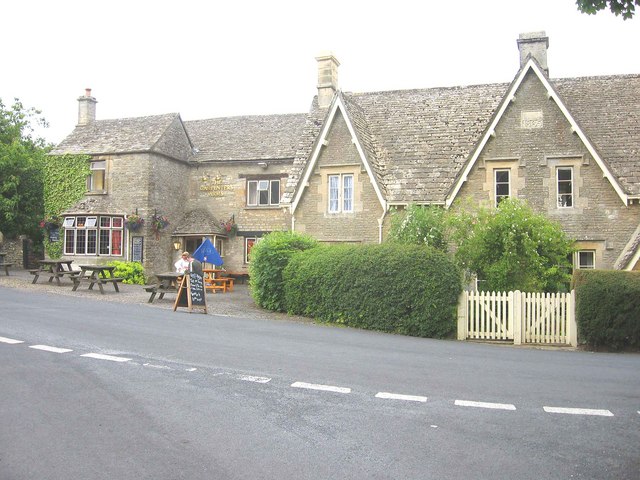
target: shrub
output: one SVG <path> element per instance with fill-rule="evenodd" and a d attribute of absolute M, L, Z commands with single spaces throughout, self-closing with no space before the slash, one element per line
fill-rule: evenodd
<path fill-rule="evenodd" d="M 389 241 L 393 242 L 418 245 L 428 245 L 443 251 L 447 251 L 446 226 L 445 218 L 447 213 L 442 207 L 436 206 L 422 206 L 415 204 L 410 204 L 406 210 L 401 210 L 393 209 L 391 213 L 391 225 L 389 235 Z"/>
<path fill-rule="evenodd" d="M 144 272 L 144 268 L 140 262 L 136 262 L 113 261 L 108 264 L 116 267 L 113 273 L 115 277 L 119 277 L 123 278 L 123 283 L 128 284 L 133 284 L 144 285 L 146 281 Z"/>
<path fill-rule="evenodd" d="M 282 272 L 295 252 L 316 247 L 318 244 L 316 240 L 309 236 L 295 232 L 272 232 L 262 238 L 260 242 L 256 243 L 251 250 L 250 275 L 250 285 L 252 297 L 258 306 L 275 311 L 285 311 L 284 293 L 282 276 Z"/>
<path fill-rule="evenodd" d="M 430 247 L 399 244 L 382 244 L 384 245 L 326 246 L 294 254 L 284 272 L 286 306 L 289 313 L 311 316 L 319 320 L 357 327 L 417 336 L 443 338 L 451 336 L 456 329 L 456 309 L 458 297 L 461 291 L 461 278 L 459 269 L 442 253 Z"/>
<path fill-rule="evenodd" d="M 585 270 L 578 270 L 574 273 L 572 284 L 576 292 L 576 318 L 580 342 L 595 348 L 604 347 L 616 350 L 625 349 L 640 350 L 640 272 Z"/>
<path fill-rule="evenodd" d="M 460 212 L 456 222 L 457 226 L 456 239 L 458 244 L 456 259 L 461 267 L 477 274 L 479 279 L 483 281 L 483 289 L 496 291 L 511 290 L 553 292 L 567 290 L 570 281 L 572 242 L 566 235 L 559 224 L 533 211 L 526 203 L 516 199 L 504 199 L 497 209 L 481 209 L 475 213 Z"/>

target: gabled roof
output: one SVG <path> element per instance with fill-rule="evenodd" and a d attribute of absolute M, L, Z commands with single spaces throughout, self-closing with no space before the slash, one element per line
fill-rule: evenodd
<path fill-rule="evenodd" d="M 198 235 L 209 235 L 214 234 L 224 236 L 228 235 L 223 230 L 218 220 L 208 211 L 204 209 L 195 209 L 186 213 L 182 219 L 176 226 L 173 231 L 173 236 Z"/>
<path fill-rule="evenodd" d="M 363 119 L 359 110 L 352 108 L 352 112 L 348 115 L 343 95 L 339 91 L 329 108 L 320 133 L 315 140 L 308 162 L 298 164 L 304 167 L 296 174 L 296 180 L 300 174 L 302 182 L 296 181 L 298 188 L 291 192 L 291 197 L 287 196 L 287 201 L 291 200 L 291 211 L 294 212 L 310 176 L 320 155 L 321 148 L 327 137 L 330 129 L 338 111 L 342 113 L 345 121 L 361 160 L 368 174 L 381 205 L 386 210 L 386 203 L 379 186 L 378 176 L 374 171 L 368 157 L 372 158 L 370 135 L 366 123 Z"/>
<path fill-rule="evenodd" d="M 616 130 L 616 125 L 593 117 L 600 115 L 608 116 L 607 104 L 600 103 L 600 109 L 592 108 L 599 102 L 592 102 L 592 97 L 602 93 L 595 91 L 587 92 L 583 90 L 577 97 L 573 97 L 578 105 L 582 103 L 588 105 L 585 111 L 571 112 L 564 100 L 533 57 L 529 57 L 516 76 L 492 120 L 456 181 L 446 202 L 447 206 L 451 204 L 490 137 L 494 132 L 509 104 L 514 97 L 526 75 L 530 71 L 534 73 L 546 89 L 549 97 L 553 99 L 558 107 L 589 152 L 623 202 L 627 205 L 628 199 L 627 192 L 624 191 L 617 177 L 607 161 L 576 119 L 576 114 L 582 114 L 581 121 L 596 126 L 593 131 L 600 131 L 601 146 L 612 145 L 617 151 L 619 147 L 615 141 L 616 135 L 612 135 L 611 129 Z M 636 149 L 636 161 L 631 163 L 634 171 L 640 174 L 640 158 Z M 640 101 L 640 90 L 635 90 L 635 101 L 636 107 Z M 635 132 L 635 148 L 639 146 L 640 135 Z M 569 85 L 580 83 L 578 79 L 568 80 Z M 612 98 L 609 100 L 615 105 L 620 103 Z M 638 129 L 637 117 L 634 123 Z M 625 157 L 625 161 L 630 159 Z"/>
<path fill-rule="evenodd" d="M 511 83 L 366 93 L 340 93 L 345 111 L 381 191 L 388 205 L 414 203 L 451 204 L 527 72 L 534 71 L 573 129 L 590 153 L 623 202 L 640 197 L 640 75 L 627 75 L 562 79 L 550 80 L 534 60 L 530 57 Z M 289 179 L 283 201 L 294 202 L 296 194 L 303 186 L 302 180 L 330 115 L 313 105 Z"/>
<path fill-rule="evenodd" d="M 171 113 L 162 115 L 104 120 L 97 120 L 85 125 L 76 126 L 72 133 L 63 140 L 59 145 L 54 148 L 50 154 L 54 155 L 71 154 L 86 154 L 90 155 L 156 151 L 160 153 L 174 157 L 176 152 L 166 152 L 156 146 L 166 132 L 171 129 L 174 123 L 182 124 L 179 113 Z"/>
<path fill-rule="evenodd" d="M 357 137 L 388 204 L 429 203 L 444 203 L 445 198 L 457 174 L 485 128 L 507 89 L 508 83 L 462 87 L 441 88 L 363 93 L 342 93 L 347 116 L 354 127 Z M 320 112 L 312 110 L 307 122 L 308 127 L 289 179 L 284 201 L 292 201 L 302 174 L 315 146 L 310 139 L 311 134 L 316 141 L 325 121 L 320 119 Z"/>
<path fill-rule="evenodd" d="M 286 159 L 290 161 L 294 158 L 305 123 L 306 114 L 285 114 L 281 115 L 242 116 L 190 121 L 184 122 L 197 152 L 195 161 L 203 162 L 270 160 Z"/>

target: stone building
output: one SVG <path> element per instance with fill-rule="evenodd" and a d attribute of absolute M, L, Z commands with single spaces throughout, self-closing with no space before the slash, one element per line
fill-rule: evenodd
<path fill-rule="evenodd" d="M 192 250 L 206 237 L 213 239 L 230 270 L 247 269 L 251 245 L 267 232 L 290 229 L 307 233 L 324 242 L 382 242 L 389 225 L 389 209 L 415 203 L 454 208 L 466 198 L 480 204 L 495 205 L 503 198 L 511 196 L 527 200 L 538 211 L 559 222 L 577 243 L 576 266 L 582 268 L 640 269 L 640 75 L 551 79 L 547 62 L 548 39 L 543 31 L 519 37 L 520 66 L 511 83 L 365 93 L 342 92 L 338 86 L 338 60 L 331 54 L 318 56 L 318 92 L 307 114 L 236 117 L 184 122 L 178 114 L 115 120 L 97 120 L 90 90 L 79 101 L 79 125 L 51 154 L 80 153 L 91 155 L 92 174 L 85 199 L 65 212 L 65 256 L 91 256 L 100 260 L 141 258 L 150 271 L 168 270 L 180 249 Z M 147 224 L 138 233 L 123 228 L 126 216 L 136 212 L 146 219 L 159 212 L 171 221 L 166 230 L 155 234 Z M 90 246 L 89 229 L 96 241 Z"/>

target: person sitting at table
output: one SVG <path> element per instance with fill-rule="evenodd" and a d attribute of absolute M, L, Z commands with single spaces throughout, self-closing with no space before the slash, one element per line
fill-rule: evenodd
<path fill-rule="evenodd" d="M 177 261 L 176 261 L 174 265 L 177 273 L 184 273 L 184 272 L 189 270 L 190 268 L 191 260 L 189 252 L 186 251 L 181 254 L 181 258 Z"/>

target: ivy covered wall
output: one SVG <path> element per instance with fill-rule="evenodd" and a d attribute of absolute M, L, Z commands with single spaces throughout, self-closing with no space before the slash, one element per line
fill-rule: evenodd
<path fill-rule="evenodd" d="M 90 172 L 89 165 L 90 155 L 67 155 L 47 156 L 44 161 L 43 183 L 44 195 L 44 209 L 45 217 L 50 218 L 58 217 L 62 211 L 67 209 L 83 198 L 86 191 L 86 179 Z M 47 255 L 51 258 L 58 258 L 62 257 L 63 238 L 51 243 L 45 234 L 44 244 Z"/>

